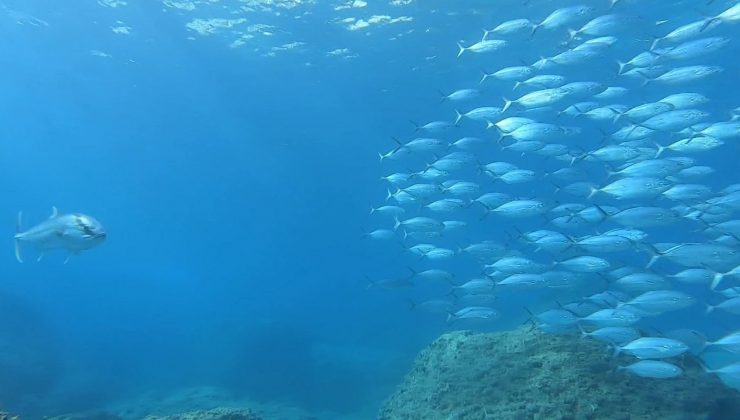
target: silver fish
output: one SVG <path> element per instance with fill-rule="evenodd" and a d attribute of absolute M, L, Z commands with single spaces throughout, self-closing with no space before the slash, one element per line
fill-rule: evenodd
<path fill-rule="evenodd" d="M 610 268 L 610 264 L 607 260 L 593 256 L 579 256 L 560 262 L 559 264 L 571 271 L 583 273 L 594 273 L 606 271 Z"/>
<path fill-rule="evenodd" d="M 682 109 L 680 110 L 676 110 L 668 111 L 652 117 L 640 123 L 640 125 L 657 131 L 677 131 L 691 126 L 699 122 L 703 119 L 709 116 L 709 113 L 700 110 L 690 109 Z"/>
<path fill-rule="evenodd" d="M 17 260 L 22 263 L 21 250 L 21 244 L 29 244 L 36 248 L 39 252 L 38 260 L 41 260 L 47 251 L 59 249 L 68 251 L 70 255 L 79 253 L 84 250 L 90 249 L 99 245 L 106 239 L 107 234 L 100 222 L 87 215 L 77 213 L 60 215 L 56 207 L 53 207 L 51 216 L 47 220 L 36 225 L 25 231 L 21 231 L 22 221 L 22 213 L 19 212 L 16 229 L 15 240 L 15 255 Z"/>
<path fill-rule="evenodd" d="M 621 309 L 603 309 L 582 318 L 582 321 L 590 325 L 593 325 L 599 327 L 625 327 L 630 326 L 636 323 L 640 320 L 640 317 L 629 311 Z"/>
<path fill-rule="evenodd" d="M 560 88 L 551 88 L 537 91 L 526 94 L 515 100 L 511 100 L 504 98 L 504 105 L 500 112 L 506 112 L 513 104 L 517 104 L 522 107 L 529 109 L 543 107 L 555 104 L 568 96 L 568 92 Z"/>
<path fill-rule="evenodd" d="M 692 296 L 682 292 L 673 290 L 650 290 L 619 306 L 628 309 L 636 309 L 640 315 L 644 316 L 649 315 L 657 315 L 665 312 L 683 309 L 696 303 L 696 299 Z"/>
<path fill-rule="evenodd" d="M 495 127 L 499 130 L 504 133 L 510 133 L 523 126 L 532 123 L 536 123 L 536 121 L 528 118 L 522 117 L 509 117 L 494 123 L 490 123 L 488 128 Z"/>
<path fill-rule="evenodd" d="M 530 20 L 526 19 L 514 19 L 502 23 L 497 26 L 493 29 L 484 31 L 484 37 L 487 37 L 489 33 L 495 33 L 501 35 L 509 35 L 529 29 L 533 27 L 534 25 Z"/>
<path fill-rule="evenodd" d="M 465 51 L 469 51 L 473 53 L 484 53 L 496 51 L 506 46 L 508 41 L 502 40 L 494 40 L 484 39 L 480 41 L 465 48 L 462 44 L 458 43 L 459 50 L 457 56 L 460 57 Z"/>
<path fill-rule="evenodd" d="M 604 342 L 617 345 L 622 345 L 632 341 L 640 337 L 640 333 L 636 329 L 629 327 L 602 327 L 591 332 L 581 331 L 583 337 L 589 337 Z"/>
<path fill-rule="evenodd" d="M 500 80 L 515 81 L 522 81 L 530 77 L 534 71 L 531 67 L 527 66 L 515 66 L 503 68 L 493 73 L 482 72 L 484 73 L 479 83 L 481 84 L 490 77 L 492 77 Z"/>
<path fill-rule="evenodd" d="M 368 237 L 372 239 L 381 240 L 387 240 L 391 239 L 395 237 L 395 232 L 391 230 L 387 229 L 377 229 L 370 232 L 363 233 L 363 237 Z"/>
<path fill-rule="evenodd" d="M 688 346 L 680 341 L 668 338 L 660 337 L 641 337 L 619 348 L 619 351 L 625 352 L 641 359 L 657 359 L 674 357 L 682 354 L 688 351 Z"/>
<path fill-rule="evenodd" d="M 613 283 L 624 291 L 633 292 L 644 292 L 660 290 L 670 287 L 670 283 L 661 276 L 651 273 L 638 272 L 622 276 Z"/>
<path fill-rule="evenodd" d="M 670 43 L 682 42 L 697 36 L 702 33 L 712 29 L 720 24 L 719 20 L 714 21 L 705 19 L 703 19 L 679 27 L 662 37 L 655 39 L 650 49 L 654 50 L 661 41 L 666 41 Z"/>
<path fill-rule="evenodd" d="M 717 347 L 729 351 L 733 353 L 740 353 L 740 331 L 736 331 L 725 336 L 713 342 L 707 342 L 705 347 Z"/>
<path fill-rule="evenodd" d="M 636 177 L 632 178 L 624 178 L 614 182 L 600 189 L 593 189 L 589 197 L 590 198 L 598 192 L 602 192 L 610 195 L 617 199 L 630 199 L 652 197 L 659 195 L 671 187 L 671 183 L 663 179 L 648 177 Z"/>
<path fill-rule="evenodd" d="M 686 42 L 675 47 L 667 49 L 666 51 L 660 51 L 659 53 L 662 58 L 676 60 L 688 59 L 697 57 L 717 51 L 726 45 L 730 40 L 729 38 L 721 37 L 710 37 Z"/>
<path fill-rule="evenodd" d="M 504 111 L 500 108 L 496 107 L 479 107 L 465 113 L 461 113 L 460 111 L 456 110 L 456 116 L 455 125 L 459 124 L 462 118 L 467 118 L 472 120 L 481 121 L 485 121 L 492 120 L 501 114 Z"/>
<path fill-rule="evenodd" d="M 595 8 L 588 6 L 579 5 L 575 6 L 562 8 L 556 10 L 551 13 L 539 23 L 534 26 L 532 30 L 532 37 L 539 28 L 552 29 L 559 28 L 572 23 L 578 20 L 582 17 L 590 14 L 594 12 Z"/>
<path fill-rule="evenodd" d="M 693 66 L 674 68 L 656 77 L 652 78 L 644 74 L 645 80 L 643 85 L 646 85 L 651 82 L 657 82 L 667 84 L 681 84 L 699 80 L 724 71 L 723 67 L 716 66 L 697 65 Z"/>
<path fill-rule="evenodd" d="M 565 77 L 558 75 L 536 75 L 522 82 L 516 82 L 512 90 L 516 89 L 520 86 L 531 86 L 542 89 L 547 89 L 556 88 L 563 85 L 568 81 Z"/>
<path fill-rule="evenodd" d="M 537 174 L 533 171 L 525 169 L 515 169 L 505 173 L 497 178 L 507 184 L 519 184 L 529 182 L 534 180 Z"/>
<path fill-rule="evenodd" d="M 641 20 L 635 16 L 620 14 L 607 14 L 595 18 L 588 22 L 579 29 L 577 30 L 570 31 L 571 40 L 580 34 L 595 36 L 613 35 L 639 24 Z"/>
<path fill-rule="evenodd" d="M 626 370 L 640 377 L 664 379 L 676 377 L 683 374 L 683 370 L 677 366 L 667 362 L 654 360 L 642 360 L 627 366 L 620 366 L 617 370 Z"/>
<path fill-rule="evenodd" d="M 473 89 L 459 89 L 449 94 L 445 94 L 441 92 L 439 93 L 442 97 L 442 101 L 448 100 L 451 101 L 456 102 L 470 100 L 476 98 L 480 95 L 480 91 Z"/>
<path fill-rule="evenodd" d="M 477 319 L 490 320 L 498 318 L 500 316 L 499 312 L 492 308 L 486 307 L 478 307 L 472 306 L 461 309 L 454 313 L 448 313 L 447 323 L 449 323 L 453 321 L 465 319 Z"/>
<path fill-rule="evenodd" d="M 514 200 L 490 210 L 490 212 L 507 217 L 513 217 L 517 218 L 524 217 L 529 217 L 544 213 L 546 210 L 544 203 L 536 200 Z"/>

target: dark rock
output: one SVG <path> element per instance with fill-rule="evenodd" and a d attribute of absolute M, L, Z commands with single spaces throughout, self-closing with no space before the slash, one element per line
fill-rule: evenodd
<path fill-rule="evenodd" d="M 625 373 L 614 373 L 615 367 L 635 362 L 629 358 L 616 359 L 605 352 L 603 346 L 593 341 L 577 339 L 571 336 L 550 335 L 524 328 L 515 331 L 489 334 L 475 334 L 468 332 L 455 332 L 443 335 L 419 354 L 411 371 L 397 390 L 385 403 L 378 416 L 382 420 L 411 419 L 628 419 L 632 420 L 663 419 L 690 419 L 740 418 L 740 399 L 737 392 L 722 385 L 715 376 L 706 374 L 697 366 L 687 363 L 685 376 L 666 380 L 642 378 Z"/>

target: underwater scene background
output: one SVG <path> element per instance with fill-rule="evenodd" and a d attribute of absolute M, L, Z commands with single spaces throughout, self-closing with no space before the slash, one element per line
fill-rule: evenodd
<path fill-rule="evenodd" d="M 79 1 L 51 5 L 41 0 L 3 1 L 0 5 L 0 42 L 2 46 L 0 176 L 2 229 L 7 239 L 0 291 L 0 407 L 24 418 L 137 418 L 232 406 L 248 407 L 264 418 L 485 418 L 484 410 L 426 412 L 426 408 L 393 410 L 397 388 L 420 359 L 444 371 L 444 359 L 416 354 L 453 329 L 489 332 L 536 327 L 591 354 L 609 355 L 589 380 L 640 379 L 641 388 L 615 387 L 612 392 L 649 392 L 652 383 L 682 380 L 624 368 L 639 360 L 622 341 L 591 347 L 594 340 L 580 338 L 614 321 L 583 320 L 600 309 L 632 310 L 633 326 L 643 337 L 672 337 L 688 347 L 664 361 L 716 386 L 700 392 L 738 394 L 740 368 L 716 372 L 737 362 L 738 268 L 740 264 L 738 173 L 738 2 L 730 1 L 593 0 L 467 1 L 416 0 L 342 1 L 283 0 Z M 108 232 L 104 244 L 74 256 L 59 250 L 43 255 L 24 243 L 22 265 L 12 255 L 17 213 L 23 211 L 23 230 L 47 219 L 54 205 L 62 214 L 80 212 L 96 217 Z M 681 307 L 632 301 L 647 291 L 679 291 L 691 301 Z M 683 157 L 654 173 L 610 175 L 640 161 Z M 666 208 L 667 222 L 643 223 L 650 215 L 618 221 L 621 211 L 637 207 Z M 687 107 L 671 104 L 628 112 L 680 92 L 707 98 Z M 619 237 L 619 242 L 580 243 L 616 228 L 641 230 L 648 238 Z M 527 132 L 495 125 L 511 116 L 541 125 Z M 451 375 L 459 388 L 479 389 L 482 379 Z M 529 171 L 509 174 L 486 164 L 504 162 Z M 575 87 L 554 80 L 526 83 L 535 75 L 560 75 Z M 548 229 L 551 249 L 526 234 Z M 548 89 L 549 96 L 528 101 L 522 95 Z M 561 391 L 542 389 L 539 399 L 559 398 Z M 673 78 L 661 76 L 688 65 L 697 67 Z M 481 196 L 491 192 L 507 194 L 494 204 Z M 538 355 L 526 351 L 510 354 L 524 362 Z M 608 186 L 631 175 L 638 184 Z M 404 214 L 377 209 L 385 204 L 405 209 Z M 700 21 L 672 39 L 665 34 Z M 506 278 L 530 274 L 512 287 Z M 508 74 L 493 74 L 506 67 L 522 67 Z M 528 19 L 496 31 L 497 24 Z M 714 37 L 709 45 L 684 43 Z M 412 146 L 413 138 L 438 140 Z M 540 315 L 554 309 L 558 321 Z M 679 276 L 687 268 L 705 272 Z"/>

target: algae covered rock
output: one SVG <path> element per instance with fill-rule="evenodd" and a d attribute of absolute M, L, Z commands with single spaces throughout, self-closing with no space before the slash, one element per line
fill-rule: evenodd
<path fill-rule="evenodd" d="M 203 411 L 193 411 L 185 413 L 165 416 L 148 416 L 143 420 L 261 420 L 261 418 L 252 411 L 248 409 L 220 408 L 215 408 L 215 409 Z"/>
<path fill-rule="evenodd" d="M 380 419 L 655 419 L 740 419 L 740 394 L 722 385 L 714 376 L 705 374 L 689 360 L 685 361 L 686 374 L 678 378 L 661 380 L 642 378 L 624 373 L 615 373 L 615 367 L 633 362 L 630 358 L 615 358 L 599 344 L 571 336 L 549 335 L 526 327 L 515 331 L 483 334 L 461 331 L 444 334 L 419 354 L 411 371 L 396 391 L 385 403 L 379 414 Z"/>

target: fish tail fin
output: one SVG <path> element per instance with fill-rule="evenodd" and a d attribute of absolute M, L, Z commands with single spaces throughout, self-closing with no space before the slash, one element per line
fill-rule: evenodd
<path fill-rule="evenodd" d="M 694 358 L 694 359 L 696 362 L 701 368 L 705 373 L 714 373 L 715 371 L 709 368 L 704 360 L 699 357 Z"/>
<path fill-rule="evenodd" d="M 364 277 L 367 281 L 366 289 L 371 289 L 377 287 L 377 281 L 373 280 L 369 275 L 365 274 Z"/>
<path fill-rule="evenodd" d="M 541 23 L 537 23 L 539 24 L 535 24 L 532 28 L 532 30 L 530 34 L 530 39 L 532 39 L 536 33 L 539 28 L 541 27 Z"/>
<path fill-rule="evenodd" d="M 648 75 L 641 71 L 637 71 L 637 73 L 641 75 L 643 78 L 644 79 L 642 84 L 640 85 L 643 87 L 647 86 L 653 79 Z"/>
<path fill-rule="evenodd" d="M 657 38 L 654 38 L 650 47 L 648 51 L 653 52 L 657 47 L 660 40 L 661 42 L 662 38 L 655 37 Z"/>
<path fill-rule="evenodd" d="M 657 143 L 653 143 L 656 147 L 656 153 L 654 158 L 656 159 L 668 148 Z"/>
<path fill-rule="evenodd" d="M 586 159 L 589 155 L 590 157 L 590 153 L 585 152 L 581 154 L 576 156 L 576 155 L 571 156 L 571 159 L 569 165 L 570 166 L 572 167 L 575 163 Z"/>
<path fill-rule="evenodd" d="M 458 58 L 465 52 L 466 48 L 460 43 L 457 44 L 459 51 L 457 55 Z"/>
<path fill-rule="evenodd" d="M 442 103 L 448 100 L 448 94 L 445 94 L 443 91 L 439 90 L 438 89 L 438 93 L 442 96 L 441 97 L 440 103 Z"/>
<path fill-rule="evenodd" d="M 585 198 L 588 200 L 592 199 L 594 195 L 595 195 L 601 191 L 601 190 L 594 187 L 591 187 L 588 196 Z"/>
<path fill-rule="evenodd" d="M 612 353 L 612 357 L 616 358 L 621 352 L 622 348 L 618 345 L 617 344 L 613 344 L 614 348 L 613 355 Z"/>
<path fill-rule="evenodd" d="M 408 300 L 407 298 L 407 302 L 409 306 L 409 310 L 413 311 L 414 310 L 416 309 L 417 305 L 413 300 L 409 298 Z"/>
<path fill-rule="evenodd" d="M 504 132 L 500 127 L 494 124 L 492 126 L 496 131 L 499 136 L 500 137 L 496 140 L 497 144 L 501 145 L 501 143 L 504 138 L 509 136 L 509 134 Z"/>
<path fill-rule="evenodd" d="M 485 71 L 487 70 L 483 69 L 481 70 L 482 74 L 481 79 L 480 78 L 479 84 L 483 84 L 490 76 L 490 74 Z"/>
<path fill-rule="evenodd" d="M 504 102 L 504 105 L 501 112 L 502 114 L 506 112 L 511 106 L 513 103 L 513 101 L 508 99 L 504 97 L 505 98 L 502 98 Z"/>
<path fill-rule="evenodd" d="M 644 249 L 652 256 L 646 265 L 645 270 L 650 268 L 666 253 L 660 251 L 653 245 L 649 243 L 645 243 Z"/>
<path fill-rule="evenodd" d="M 522 83 L 518 81 L 516 83 L 515 81 L 514 87 L 513 85 L 512 91 L 517 89 L 518 87 L 522 85 Z"/>
<path fill-rule="evenodd" d="M 575 38 L 580 32 L 578 30 L 572 29 L 568 29 L 569 39 L 568 43 L 569 42 L 572 42 Z"/>
<path fill-rule="evenodd" d="M 707 307 L 705 311 L 705 315 L 707 315 L 714 311 L 715 307 L 716 306 L 711 305 L 707 305 Z"/>
<path fill-rule="evenodd" d="M 624 116 L 624 112 L 621 112 L 615 108 L 609 107 L 609 108 L 614 114 L 614 118 L 613 116 L 612 122 L 615 124 Z"/>
<path fill-rule="evenodd" d="M 23 261 L 20 250 L 20 244 L 19 235 L 22 230 L 22 211 L 18 212 L 16 227 L 15 244 L 15 256 L 18 262 L 23 263 Z"/>
<path fill-rule="evenodd" d="M 720 283 L 723 279 L 726 273 L 715 273 L 713 277 L 712 281 L 710 285 L 710 290 L 715 290 L 716 288 Z"/>
<path fill-rule="evenodd" d="M 531 310 L 527 307 L 523 305 L 523 309 L 526 311 L 529 316 L 521 325 L 525 325 L 531 323 L 533 328 L 537 327 L 537 322 L 536 324 L 535 316 Z"/>
<path fill-rule="evenodd" d="M 454 125 L 457 127 L 464 116 L 459 110 L 455 109 L 456 117 Z"/>
<path fill-rule="evenodd" d="M 628 64 L 619 60 L 616 61 L 616 62 L 618 66 L 618 70 L 617 75 L 622 75 L 624 71 L 624 69 Z"/>
<path fill-rule="evenodd" d="M 554 195 L 555 194 L 559 193 L 562 189 L 560 185 L 552 181 L 549 182 L 555 187 L 554 191 Z"/>

